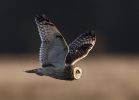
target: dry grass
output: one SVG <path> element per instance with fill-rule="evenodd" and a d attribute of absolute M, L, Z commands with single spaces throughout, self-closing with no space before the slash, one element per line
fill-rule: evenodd
<path fill-rule="evenodd" d="M 86 59 L 77 64 L 79 66 L 83 69 L 83 76 L 80 80 L 72 81 L 63 81 L 54 79 L 47 77 L 42 77 L 32 74 L 30 74 L 24 73 L 24 70 L 34 68 L 35 66 L 39 66 L 39 64 L 38 60 L 36 56 L 24 56 L 20 55 L 22 56 L 6 57 L 1 57 L 0 60 L 0 100 L 55 100 L 53 99 L 62 100 L 139 100 L 139 58 L 137 55 L 136 57 L 130 56 L 102 56 L 94 57 L 90 59 Z"/>

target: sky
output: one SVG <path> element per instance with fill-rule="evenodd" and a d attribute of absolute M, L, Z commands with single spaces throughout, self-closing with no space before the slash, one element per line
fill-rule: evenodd
<path fill-rule="evenodd" d="M 1 44 L 0 51 L 1 54 L 6 53 L 13 53 L 11 54 L 20 53 L 34 53 L 38 52 L 40 44 L 40 40 L 34 18 L 36 15 L 45 14 L 54 22 L 65 38 L 68 44 L 81 34 L 88 31 L 93 30 L 97 33 L 97 40 L 95 48 L 95 51 L 99 52 L 110 53 L 139 53 L 139 47 L 138 45 L 139 41 L 138 36 L 139 38 L 139 1 L 137 0 L 1 0 L 0 3 L 0 46 Z"/>

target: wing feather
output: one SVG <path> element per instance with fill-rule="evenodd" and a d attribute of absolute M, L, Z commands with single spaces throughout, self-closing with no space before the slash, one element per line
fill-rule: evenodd
<path fill-rule="evenodd" d="M 87 56 L 89 52 L 93 47 L 95 45 L 96 39 L 96 35 L 94 31 L 89 32 L 85 33 L 82 34 L 69 45 L 69 52 L 66 58 L 66 64 L 70 64 L 73 65 L 78 61 L 82 59 Z"/>
<path fill-rule="evenodd" d="M 54 24 L 47 18 L 46 17 L 45 15 L 41 15 L 43 16 L 38 16 L 35 18 L 39 33 L 41 40 L 41 44 L 39 56 L 40 62 L 42 65 L 42 67 L 54 66 L 57 67 L 63 67 L 65 66 L 65 62 L 66 56 L 68 52 L 68 47 L 66 42 L 64 38 Z"/>

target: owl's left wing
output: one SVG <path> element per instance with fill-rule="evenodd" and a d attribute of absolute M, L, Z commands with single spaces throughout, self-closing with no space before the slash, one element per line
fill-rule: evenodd
<path fill-rule="evenodd" d="M 51 66 L 58 67 L 63 67 L 65 66 L 65 62 L 66 56 L 68 52 L 68 47 L 66 42 L 64 38 L 55 25 L 44 15 L 40 16 L 37 16 L 35 19 L 38 29 L 41 40 L 41 44 L 39 56 L 40 60 L 40 62 L 42 65 L 42 67 L 47 67 Z"/>
<path fill-rule="evenodd" d="M 87 32 L 82 34 L 73 41 L 69 46 L 69 52 L 66 58 L 66 64 L 70 64 L 73 65 L 78 61 L 82 59 L 87 56 L 89 52 L 93 47 L 95 45 L 96 39 L 96 35 L 94 31 L 90 31 L 92 32 Z"/>

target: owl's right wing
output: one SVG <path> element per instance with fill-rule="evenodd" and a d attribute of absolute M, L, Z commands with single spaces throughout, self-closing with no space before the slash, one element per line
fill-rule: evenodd
<path fill-rule="evenodd" d="M 73 65 L 78 61 L 86 57 L 91 49 L 92 49 L 95 44 L 96 40 L 96 35 L 94 31 L 90 31 L 92 32 L 87 32 L 82 34 L 73 41 L 69 46 L 69 52 L 66 58 L 66 64 Z"/>
<path fill-rule="evenodd" d="M 35 17 L 35 19 L 38 29 L 41 40 L 41 44 L 39 56 L 42 67 L 47 67 L 51 66 L 60 67 L 64 67 L 65 65 L 65 61 L 68 51 L 68 47 L 66 42 L 63 36 L 62 35 L 53 23 L 44 15 L 40 16 Z"/>

